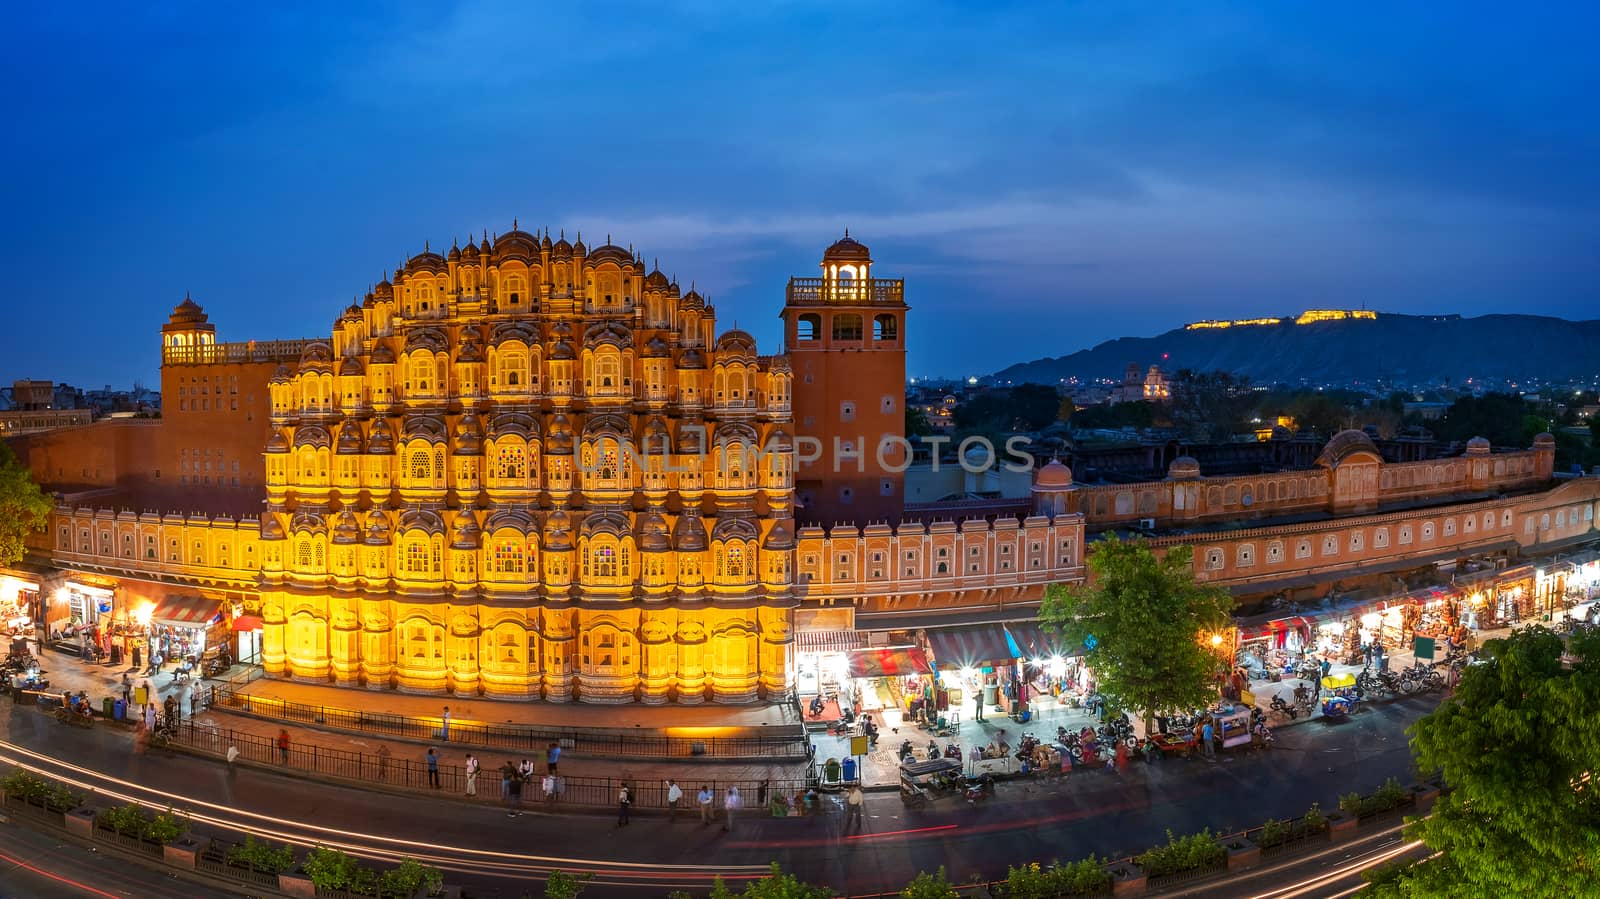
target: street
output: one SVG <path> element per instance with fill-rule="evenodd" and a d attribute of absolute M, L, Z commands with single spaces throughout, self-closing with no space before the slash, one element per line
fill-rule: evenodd
<path fill-rule="evenodd" d="M 1301 815 L 1313 801 L 1330 810 L 1341 793 L 1372 790 L 1390 775 L 1408 783 L 1409 758 L 1403 728 L 1433 705 L 1434 697 L 1415 697 L 1367 708 L 1343 725 L 1317 723 L 1281 731 L 1279 747 L 1269 752 L 1220 757 L 1217 762 L 1170 760 L 1154 765 L 1136 763 L 1123 775 L 1098 770 L 1000 785 L 994 799 L 973 806 L 951 797 L 908 811 L 895 793 L 868 793 L 862 832 L 842 835 L 843 814 L 777 820 L 747 807 L 730 834 L 689 821 L 640 816 L 626 831 L 615 828 L 610 815 L 528 815 L 510 820 L 502 812 L 445 798 L 433 800 L 321 784 L 251 768 L 230 775 L 218 762 L 159 751 L 137 757 L 125 732 L 69 728 L 27 706 L 9 708 L 0 760 L 26 765 L 112 797 L 136 797 L 160 806 L 172 801 L 213 832 L 223 823 L 306 843 L 319 841 L 382 859 L 410 853 L 446 869 L 448 879 L 484 896 L 521 896 L 530 881 L 553 869 L 596 872 L 591 895 L 659 895 L 667 888 L 704 890 L 716 874 L 735 881 L 760 875 L 773 860 L 805 878 L 855 895 L 897 889 L 921 870 L 945 866 L 953 880 L 1002 878 L 1009 863 L 1131 854 L 1164 839 L 1168 829 L 1179 835 L 1209 827 L 1218 832 L 1244 829 L 1267 818 Z"/>

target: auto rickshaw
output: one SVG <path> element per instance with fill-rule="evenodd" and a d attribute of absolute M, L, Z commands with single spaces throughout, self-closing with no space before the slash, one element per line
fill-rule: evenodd
<path fill-rule="evenodd" d="M 1321 679 L 1322 697 L 1322 717 L 1335 722 L 1346 720 L 1353 709 L 1355 704 L 1356 678 L 1353 674 L 1330 675 Z"/>

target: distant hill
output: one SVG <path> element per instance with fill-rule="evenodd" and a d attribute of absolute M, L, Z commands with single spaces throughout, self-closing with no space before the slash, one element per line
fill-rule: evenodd
<path fill-rule="evenodd" d="M 1590 378 L 1600 371 L 1600 320 L 1572 321 L 1557 318 L 1515 314 L 1462 318 L 1458 316 L 1418 316 L 1360 312 L 1361 318 L 1315 320 L 1329 314 L 1308 312 L 1296 317 L 1228 322 L 1200 322 L 1153 337 L 1125 337 L 1065 356 L 1017 364 L 995 373 L 994 380 L 1054 384 L 1071 377 L 1120 379 L 1128 364 L 1159 365 L 1168 373 L 1187 368 L 1200 371 L 1223 370 L 1246 375 L 1258 383 L 1285 382 L 1338 383 L 1384 379 L 1418 382 L 1447 378 L 1459 383 L 1468 378 L 1569 380 Z"/>

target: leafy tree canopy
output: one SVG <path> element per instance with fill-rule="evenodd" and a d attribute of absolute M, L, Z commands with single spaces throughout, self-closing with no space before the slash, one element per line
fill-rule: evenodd
<path fill-rule="evenodd" d="M 1170 400 L 1174 424 L 1191 439 L 1212 442 L 1227 441 L 1237 434 L 1249 429 L 1248 414 L 1256 402 L 1248 377 L 1223 371 L 1197 372 L 1183 368 L 1172 379 Z"/>
<path fill-rule="evenodd" d="M 1428 860 L 1387 876 L 1368 890 L 1371 895 L 1423 899 L 1468 896 L 1563 897 L 1600 895 L 1600 795 L 1592 778 L 1600 766 L 1600 637 L 1575 636 L 1566 662 L 1562 637 L 1544 628 L 1530 628 L 1484 645 L 1488 663 L 1467 668 L 1455 696 L 1412 726 L 1412 746 L 1421 770 L 1440 769 L 1451 790 L 1440 797 L 1430 816 L 1413 822 L 1409 832 L 1437 853 Z"/>
<path fill-rule="evenodd" d="M 1143 540 L 1121 541 L 1113 537 L 1098 544 L 1089 558 L 1091 577 L 1086 585 L 1050 585 L 1040 608 L 1040 622 L 1074 645 L 1095 644 L 1086 652 L 1086 661 L 1095 673 L 1099 688 L 1113 707 L 1147 714 L 1203 705 L 1215 695 L 1209 684 L 1218 659 L 1203 637 L 1226 627 L 1234 600 L 1223 588 L 1194 582 L 1191 549 L 1180 545 L 1158 559 Z"/>
<path fill-rule="evenodd" d="M 0 442 L 0 565 L 11 565 L 22 559 L 25 553 L 25 538 L 47 527 L 53 502 L 34 482 L 30 473 L 7 444 Z"/>
<path fill-rule="evenodd" d="M 955 409 L 954 416 L 956 427 L 963 432 L 980 432 L 1009 433 L 1042 429 L 1056 421 L 1061 410 L 1061 398 L 1053 386 L 1034 384 L 1021 384 L 1008 389 L 990 390 L 970 397 Z"/>

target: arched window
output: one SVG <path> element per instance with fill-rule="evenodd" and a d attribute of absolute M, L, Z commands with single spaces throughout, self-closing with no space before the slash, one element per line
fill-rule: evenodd
<path fill-rule="evenodd" d="M 512 275 L 507 277 L 506 284 L 507 298 L 509 305 L 516 306 L 520 304 L 524 291 L 524 287 L 522 279 L 519 275 Z"/>
<path fill-rule="evenodd" d="M 798 317 L 797 321 L 796 340 L 801 341 L 814 341 L 820 339 L 821 327 L 821 316 L 816 314 L 808 313 Z"/>
<path fill-rule="evenodd" d="M 882 341 L 891 342 L 898 340 L 898 322 L 894 315 L 886 314 L 881 314 L 874 317 L 873 336 L 874 341 Z"/>
<path fill-rule="evenodd" d="M 435 373 L 432 361 L 427 354 L 423 353 L 414 359 L 411 366 L 411 380 L 410 389 L 418 395 L 430 395 L 433 391 L 433 381 Z"/>
<path fill-rule="evenodd" d="M 430 551 L 427 542 L 423 539 L 415 539 L 406 541 L 404 548 L 404 554 L 401 567 L 402 571 L 413 574 L 427 574 L 431 569 Z"/>
<path fill-rule="evenodd" d="M 310 538 L 302 538 L 297 542 L 296 551 L 296 567 L 302 570 L 309 570 L 312 565 L 312 544 Z"/>
<path fill-rule="evenodd" d="M 613 579 L 616 575 L 616 552 L 611 546 L 607 545 L 594 550 L 594 576 L 599 579 Z"/>
<path fill-rule="evenodd" d="M 742 581 L 745 575 L 745 560 L 743 548 L 738 543 L 729 544 L 726 551 L 727 559 L 727 578 L 736 583 Z"/>
<path fill-rule="evenodd" d="M 526 386 L 527 355 L 518 350 L 510 350 L 502 353 L 499 358 L 501 373 L 499 384 L 508 387 Z"/>
<path fill-rule="evenodd" d="M 431 464 L 428 451 L 423 449 L 417 449 L 410 454 L 410 476 L 413 481 L 418 482 L 428 481 L 431 477 Z"/>
<path fill-rule="evenodd" d="M 445 476 L 445 456 L 443 448 L 439 447 L 434 449 L 433 458 L 433 471 L 432 476 L 435 481 L 442 481 Z"/>

